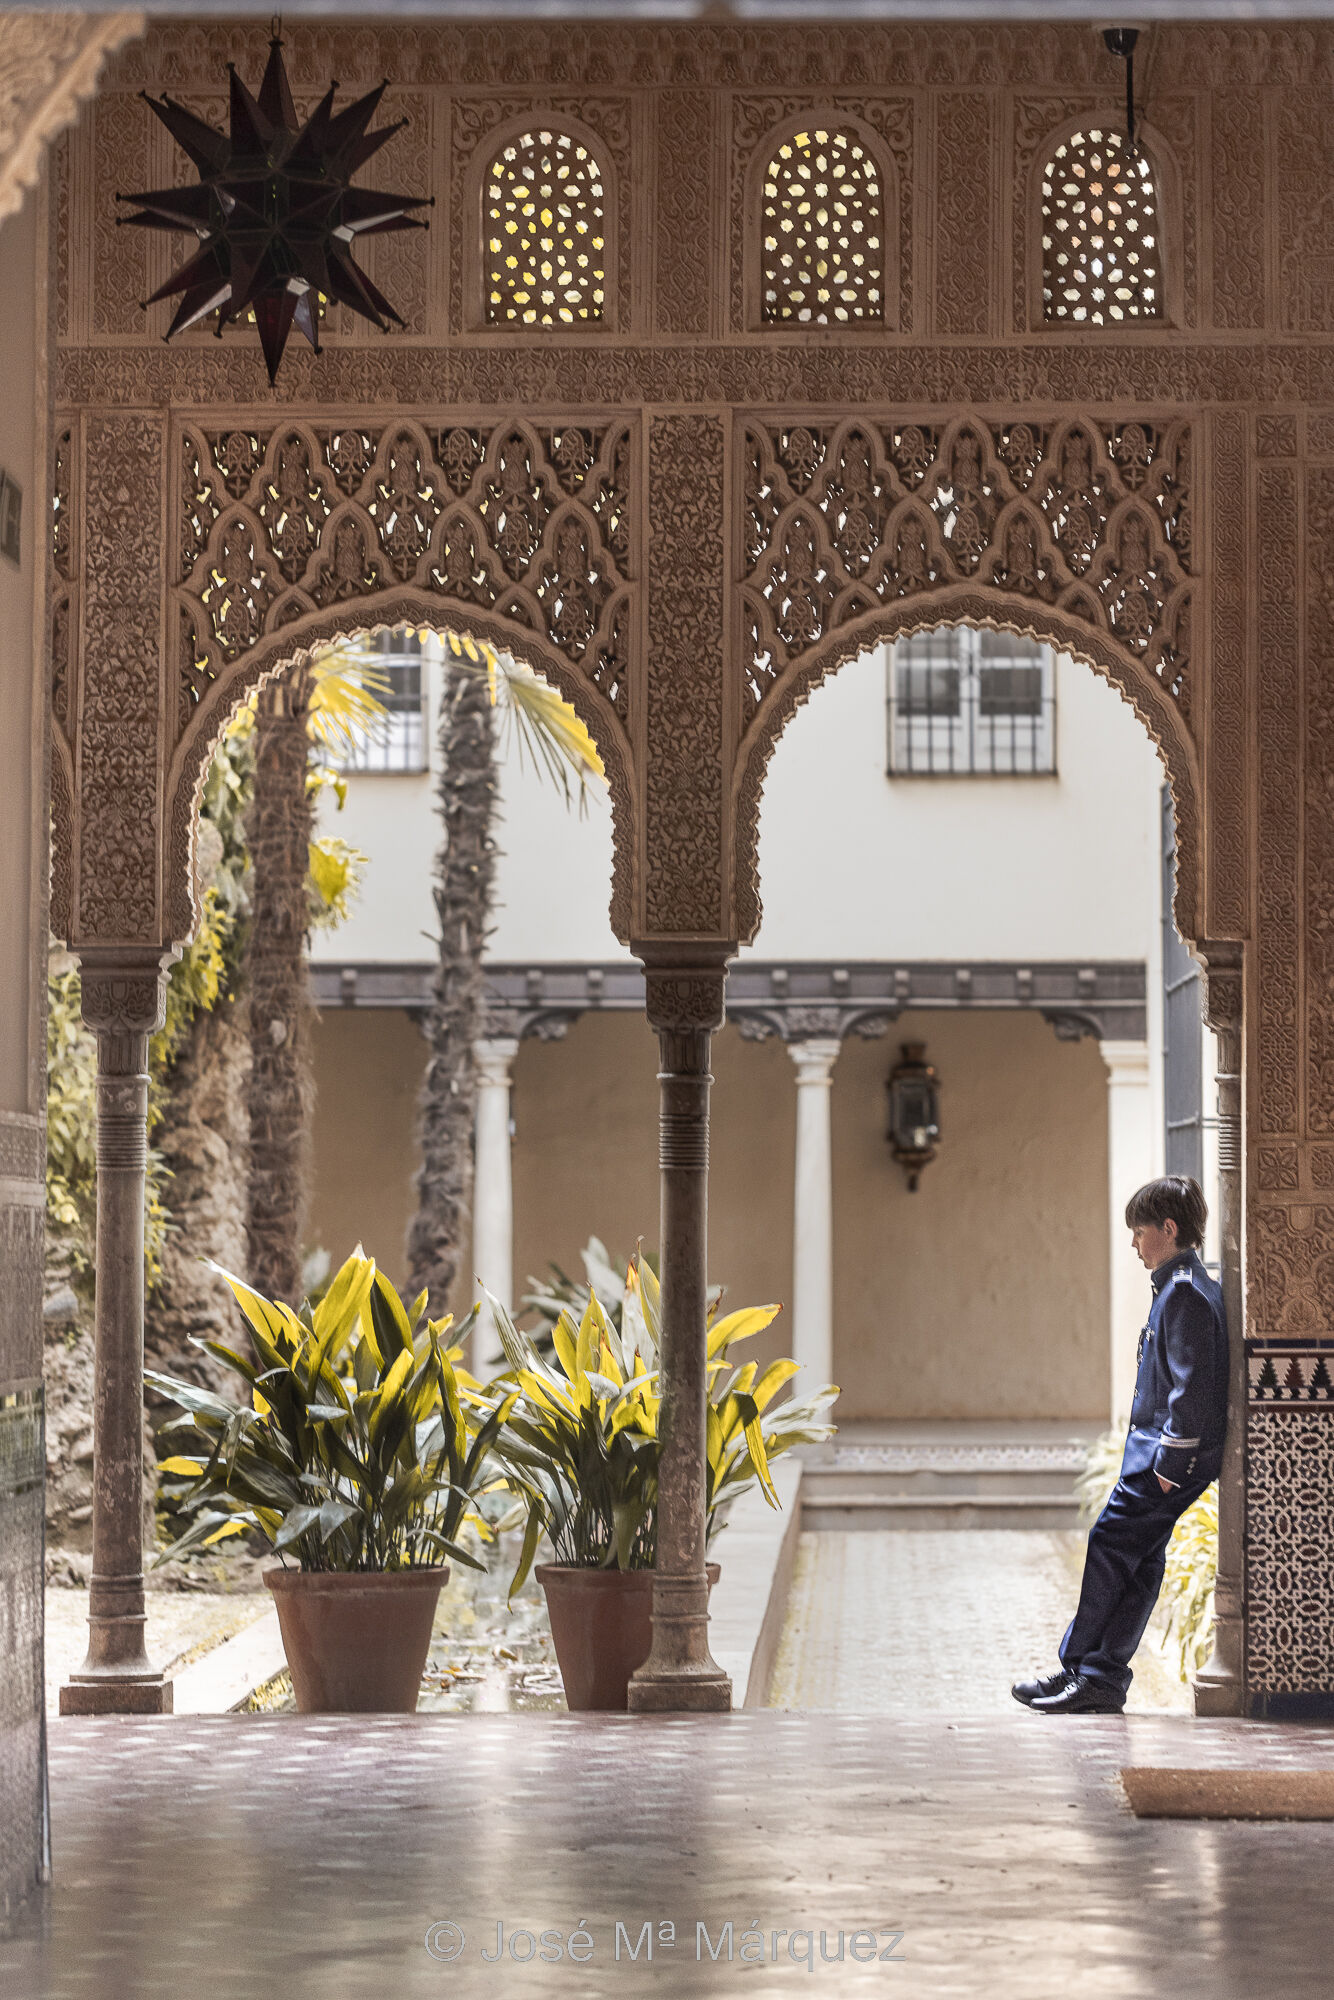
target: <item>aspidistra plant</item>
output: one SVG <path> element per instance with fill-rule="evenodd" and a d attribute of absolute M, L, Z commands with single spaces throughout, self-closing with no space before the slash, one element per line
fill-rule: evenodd
<path fill-rule="evenodd" d="M 525 1533 L 510 1590 L 511 1599 L 526 1579 L 545 1532 L 557 1561 L 581 1567 L 652 1568 L 655 1558 L 659 1451 L 660 1297 L 658 1280 L 641 1255 L 630 1264 L 619 1332 L 592 1293 L 579 1323 L 563 1310 L 552 1331 L 553 1357 L 546 1358 L 493 1298 L 490 1302 L 508 1367 L 484 1392 L 500 1422 L 493 1453 L 512 1492 L 528 1509 Z M 780 1505 L 770 1472 L 770 1460 L 795 1444 L 828 1438 L 834 1427 L 820 1421 L 820 1406 L 836 1398 L 838 1388 L 826 1386 L 804 1401 L 770 1404 L 799 1368 L 792 1359 L 734 1367 L 730 1347 L 765 1330 L 781 1308 L 773 1304 L 710 1317 L 708 1329 L 706 1539 L 713 1539 L 735 1498 L 757 1482 L 770 1506 Z"/>
<path fill-rule="evenodd" d="M 485 1567 L 457 1539 L 465 1522 L 472 1521 L 485 1543 L 493 1532 L 473 1503 L 493 1479 L 488 1456 L 513 1403 L 503 1397 L 485 1403 L 476 1380 L 462 1367 L 462 1341 L 445 1345 L 452 1319 L 429 1320 L 425 1292 L 407 1309 L 389 1279 L 359 1249 L 341 1266 L 322 1298 L 295 1311 L 214 1265 L 234 1292 L 249 1328 L 256 1361 L 218 1340 L 194 1341 L 247 1383 L 249 1400 L 237 1406 L 202 1388 L 150 1370 L 144 1380 L 184 1412 L 166 1428 L 193 1432 L 197 1451 L 165 1459 L 160 1471 L 185 1482 L 176 1495 L 193 1517 L 188 1530 L 157 1558 L 159 1562 L 257 1526 L 278 1552 L 311 1571 L 390 1571 L 452 1559 L 474 1568 Z"/>

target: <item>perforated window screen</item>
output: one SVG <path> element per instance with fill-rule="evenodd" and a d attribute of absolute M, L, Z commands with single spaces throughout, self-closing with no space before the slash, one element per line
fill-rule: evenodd
<path fill-rule="evenodd" d="M 485 180 L 485 315 L 488 323 L 548 326 L 598 323 L 605 319 L 605 207 L 603 171 L 585 145 L 567 133 L 535 130 L 509 140 L 492 161 Z"/>
<path fill-rule="evenodd" d="M 1162 276 L 1158 202 L 1151 166 L 1141 150 L 1130 147 L 1123 135 L 1105 128 L 1076 133 L 1057 148 L 1043 175 L 1044 317 L 1049 321 L 1070 320 L 1096 325 L 1162 317 Z"/>
<path fill-rule="evenodd" d="M 779 145 L 763 181 L 762 238 L 762 316 L 765 321 L 834 324 L 884 319 L 884 204 L 878 169 L 854 130 L 836 129 L 799 132 Z"/>

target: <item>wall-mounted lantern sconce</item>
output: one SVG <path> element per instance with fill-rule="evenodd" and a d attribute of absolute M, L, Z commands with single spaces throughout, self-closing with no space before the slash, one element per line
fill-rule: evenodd
<path fill-rule="evenodd" d="M 939 1132 L 939 1084 L 935 1068 L 925 1061 L 925 1045 L 920 1043 L 901 1044 L 901 1058 L 891 1071 L 887 1083 L 889 1098 L 888 1138 L 895 1157 L 906 1171 L 909 1191 L 916 1191 L 922 1169 L 934 1159 Z"/>

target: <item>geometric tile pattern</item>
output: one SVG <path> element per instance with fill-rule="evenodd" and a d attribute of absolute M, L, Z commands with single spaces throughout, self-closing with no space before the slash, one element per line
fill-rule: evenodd
<path fill-rule="evenodd" d="M 1334 1403 L 1334 1340 L 1306 1341 L 1299 1346 L 1284 1341 L 1259 1339 L 1246 1342 L 1249 1402 L 1259 1404 L 1292 1407 Z"/>
<path fill-rule="evenodd" d="M 1252 1408 L 1247 1417 L 1247 1678 L 1250 1686 L 1275 1693 L 1301 1693 L 1334 1689 L 1334 1573 L 1329 1556 L 1334 1534 L 1334 1424 L 1327 1409 Z"/>

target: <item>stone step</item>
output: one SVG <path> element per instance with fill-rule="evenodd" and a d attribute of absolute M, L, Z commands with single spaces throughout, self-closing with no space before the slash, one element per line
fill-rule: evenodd
<path fill-rule="evenodd" d="M 844 1468 L 838 1467 L 806 1466 L 802 1491 L 804 1504 L 836 1498 L 847 1492 L 891 1498 L 903 1495 L 972 1495 L 995 1494 L 1044 1495 L 1060 1502 L 1071 1498 L 1076 1471 L 981 1470 L 973 1468 L 917 1469 Z"/>
<path fill-rule="evenodd" d="M 1074 1495 L 1012 1491 L 997 1493 L 866 1493 L 849 1488 L 813 1498 L 802 1485 L 802 1528 L 810 1530 L 945 1529 L 1019 1528 L 1028 1529 L 1074 1529 L 1080 1525 Z"/>
<path fill-rule="evenodd" d="M 844 1437 L 805 1454 L 801 1493 L 803 1526 L 812 1527 L 1004 1527 L 1073 1528 L 1079 1524 L 1073 1483 L 1084 1465 L 1084 1449 L 1077 1439 L 1013 1442 L 964 1438 L 851 1440 Z"/>

